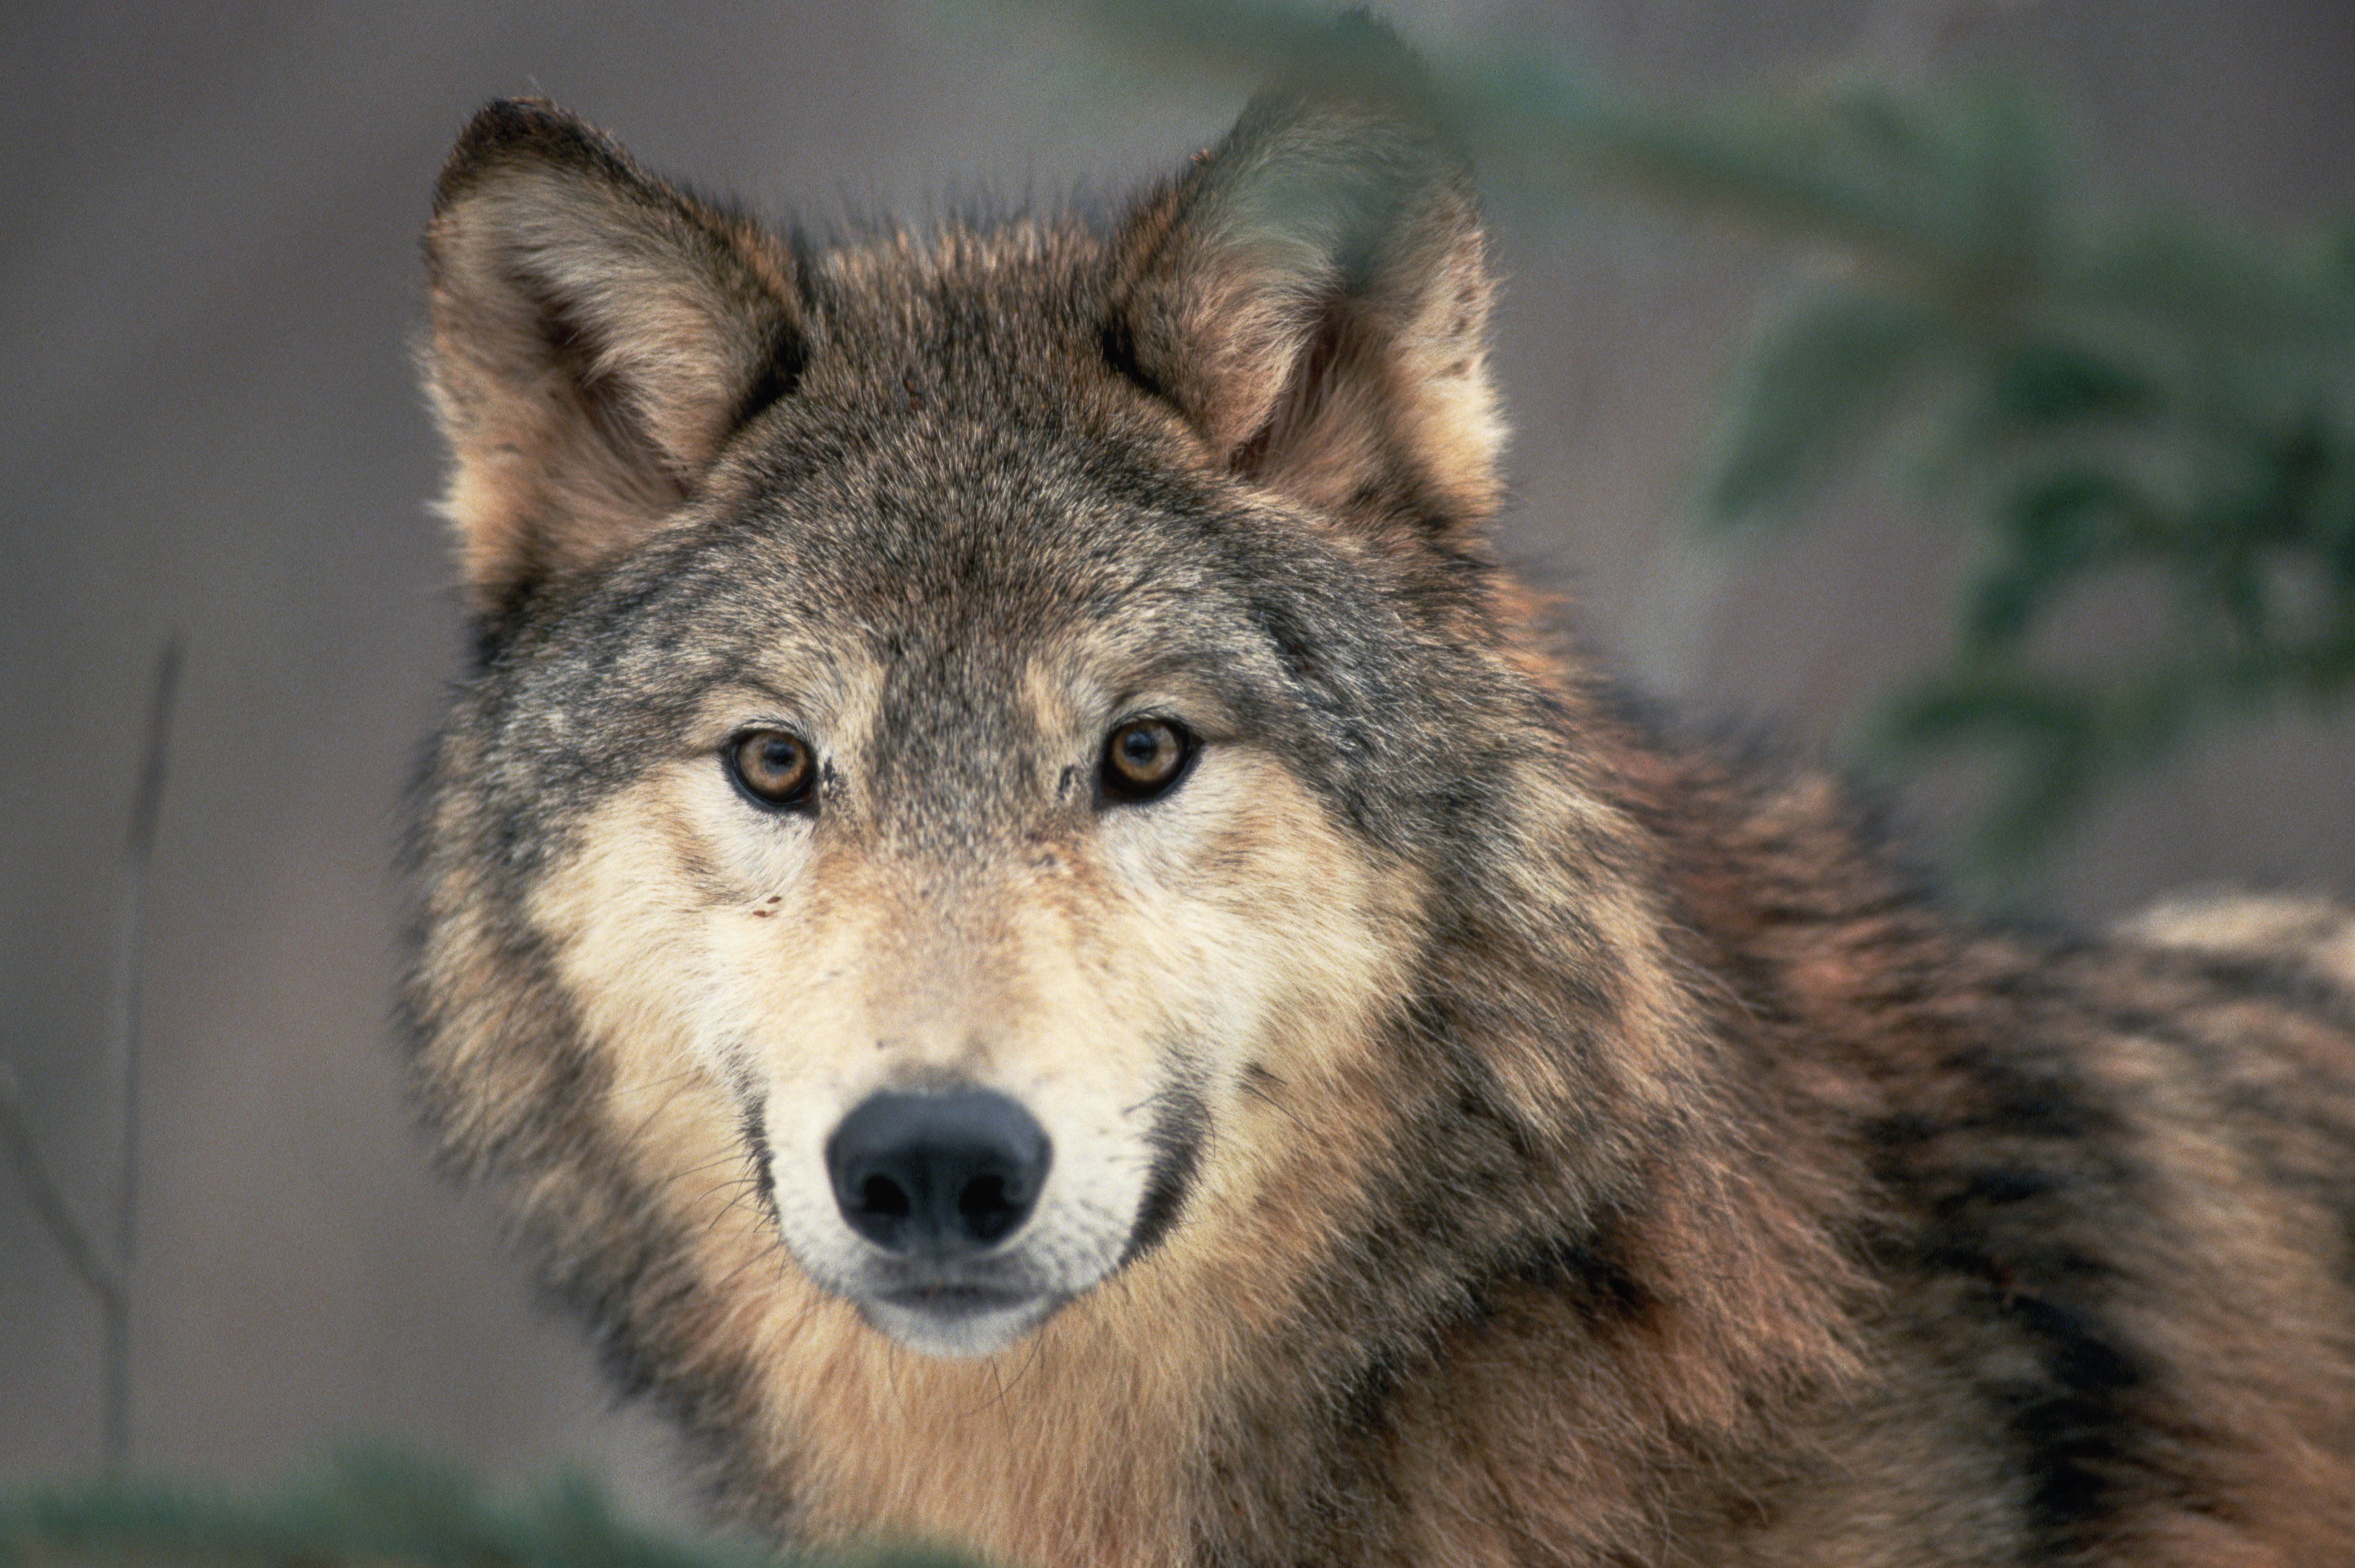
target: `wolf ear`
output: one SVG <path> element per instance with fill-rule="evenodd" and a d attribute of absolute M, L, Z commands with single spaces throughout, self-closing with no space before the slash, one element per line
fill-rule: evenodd
<path fill-rule="evenodd" d="M 1343 20 L 1317 69 L 1263 90 L 1222 143 L 1129 215 L 1116 251 L 1115 304 L 1105 348 L 1117 367 L 1178 407 L 1228 471 L 1323 508 L 1404 510 L 1443 530 L 1483 521 L 1497 503 L 1503 433 L 1487 373 L 1485 327 L 1492 290 L 1469 165 L 1423 111 L 1419 69 L 1390 34 L 1360 16 Z"/>
<path fill-rule="evenodd" d="M 602 562 L 647 535 L 695 491 L 729 434 L 791 386 L 801 358 L 789 256 L 751 224 L 710 208 L 639 171 L 617 144 L 549 103 L 508 100 L 489 105 L 470 122 L 443 167 L 425 241 L 432 330 L 424 355 L 429 389 L 454 461 L 445 508 L 461 535 L 464 578 L 478 610 L 491 612 L 543 577 Z"/>

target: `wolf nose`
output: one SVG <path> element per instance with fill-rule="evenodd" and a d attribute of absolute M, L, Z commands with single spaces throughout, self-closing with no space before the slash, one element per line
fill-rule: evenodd
<path fill-rule="evenodd" d="M 874 1093 L 845 1118 L 827 1142 L 826 1155 L 839 1209 L 852 1229 L 888 1252 L 941 1256 L 984 1250 L 1018 1229 L 1034 1207 L 1050 1161 L 1050 1146 L 1043 1129 L 1019 1104 L 1000 1093 L 973 1090 L 943 1094 Z"/>

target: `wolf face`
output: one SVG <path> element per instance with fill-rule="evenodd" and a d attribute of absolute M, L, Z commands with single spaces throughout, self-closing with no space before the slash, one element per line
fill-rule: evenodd
<path fill-rule="evenodd" d="M 795 251 L 639 174 L 613 145 L 545 105 L 485 110 L 451 160 L 428 246 L 436 323 L 428 374 L 458 459 L 449 496 L 484 630 L 482 668 L 444 746 L 464 776 L 427 818 L 428 854 L 494 840 L 517 874 L 498 891 L 501 934 L 528 947 L 570 1033 L 640 1065 L 651 1083 L 698 1074 L 725 1089 L 738 1161 L 805 1277 L 907 1347 L 950 1357 L 994 1352 L 1158 1244 L 1193 1211 L 1263 1199 L 1237 1127 L 1274 1115 L 1266 1085 L 1315 1085 L 1393 1024 L 1426 889 L 1414 849 L 1465 806 L 1417 792 L 1444 739 L 1402 714 L 1499 700 L 1500 670 L 1457 627 L 1470 600 L 1432 596 L 1429 579 L 1461 566 L 1453 535 L 1491 503 L 1496 440 L 1482 356 L 1483 246 L 1458 164 L 1396 112 L 1277 94 L 1237 131 L 1236 145 L 1103 234 L 1080 228 L 879 237 L 830 252 Z M 428 970 L 487 974 L 459 948 L 485 933 L 428 919 Z"/>
<path fill-rule="evenodd" d="M 580 610 L 577 643 L 534 650 L 578 690 L 518 701 L 563 723 L 562 735 L 527 737 L 525 755 L 610 769 L 612 791 L 579 817 L 578 848 L 533 895 L 535 923 L 558 939 L 557 969 L 599 1033 L 657 1040 L 729 1087 L 781 1235 L 808 1276 L 907 1345 L 949 1355 L 995 1351 L 1162 1237 L 1199 1184 L 1228 1179 L 1205 1149 L 1259 1075 L 1311 1075 L 1371 1025 L 1361 999 L 1388 991 L 1387 907 L 1409 895 L 1339 838 L 1339 779 L 1295 772 L 1288 743 L 1316 729 L 1249 600 L 1264 551 L 1234 540 L 1217 557 L 1165 547 L 1169 533 L 1220 532 L 1220 517 L 1104 466 L 1042 458 L 1036 435 L 1018 470 L 992 458 L 988 429 L 928 432 L 927 468 L 1006 474 L 1002 483 L 904 486 L 846 455 L 860 408 L 814 440 L 838 457 L 823 471 L 750 473 L 718 517 L 677 529 Z M 703 643 L 655 676 L 596 669 L 596 648 Z M 804 407 L 766 416 L 805 440 L 817 420 Z"/>

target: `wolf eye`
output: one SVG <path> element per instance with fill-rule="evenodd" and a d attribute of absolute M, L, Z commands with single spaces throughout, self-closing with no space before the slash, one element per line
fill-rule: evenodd
<path fill-rule="evenodd" d="M 808 810 L 814 803 L 814 789 L 817 770 L 810 746 L 800 737 L 782 729 L 749 729 L 732 739 L 723 754 L 729 774 L 739 788 L 756 803 L 773 810 Z"/>
<path fill-rule="evenodd" d="M 1117 726 L 1107 738 L 1100 768 L 1101 786 L 1106 797 L 1121 803 L 1144 803 L 1166 794 L 1181 779 L 1197 747 L 1193 737 L 1178 726 L 1162 719 L 1139 719 Z"/>

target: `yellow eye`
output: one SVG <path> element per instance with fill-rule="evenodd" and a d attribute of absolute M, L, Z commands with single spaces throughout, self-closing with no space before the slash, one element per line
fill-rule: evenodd
<path fill-rule="evenodd" d="M 1197 747 L 1192 736 L 1176 725 L 1162 719 L 1139 719 L 1116 727 L 1107 738 L 1100 769 L 1101 787 L 1108 799 L 1121 803 L 1142 803 L 1164 795 L 1181 779 Z"/>
<path fill-rule="evenodd" d="M 780 729 L 750 729 L 733 737 L 723 754 L 728 771 L 738 787 L 756 803 L 773 810 L 805 810 L 814 808 L 817 768 L 810 746 L 799 736 Z"/>

